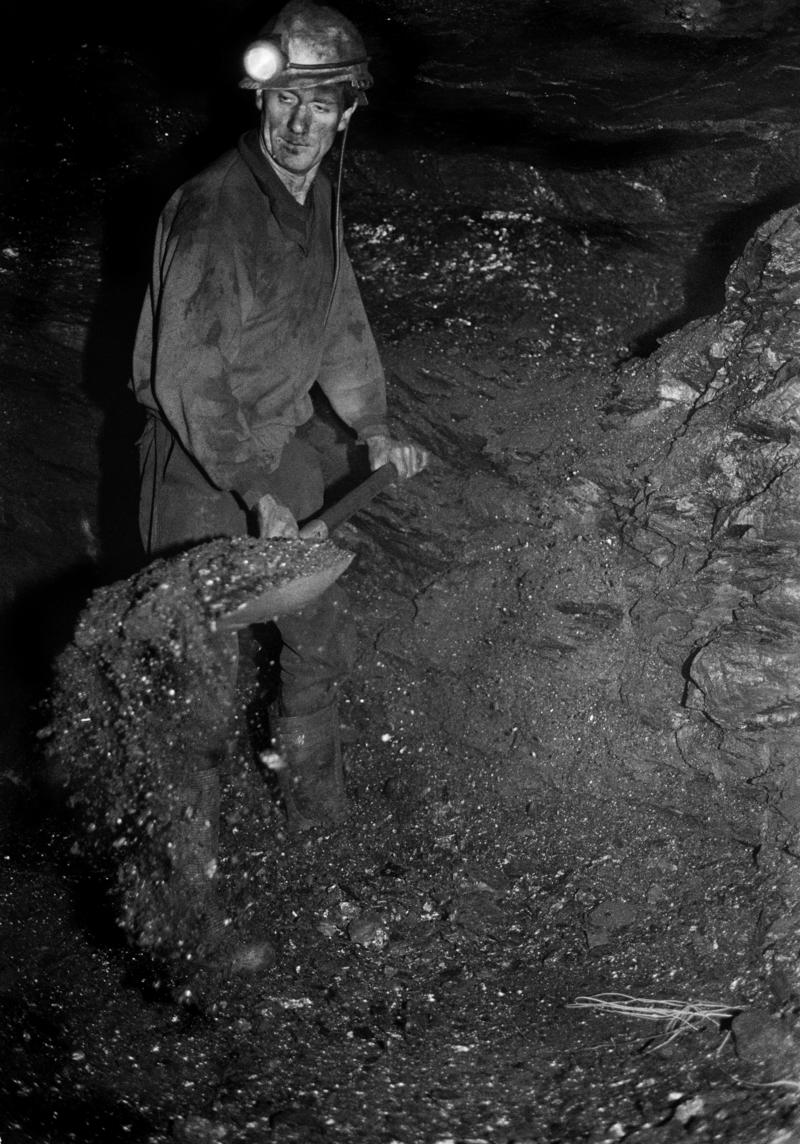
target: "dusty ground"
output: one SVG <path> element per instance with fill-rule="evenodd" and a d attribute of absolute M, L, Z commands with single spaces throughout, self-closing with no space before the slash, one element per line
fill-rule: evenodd
<path fill-rule="evenodd" d="M 69 638 L 78 609 L 110 564 L 122 574 L 135 557 L 126 522 L 131 431 L 120 379 L 134 290 L 116 271 L 101 227 L 74 199 L 59 218 L 58 242 L 43 243 L 12 224 L 2 256 L 4 460 L 5 610 L 4 855 L 0 1002 L 5 1030 L 0 1055 L 2 1144 L 89 1144 L 99 1140 L 460 1142 L 793 1141 L 798 1072 L 785 1023 L 766 1012 L 794 1008 L 764 946 L 781 905 L 774 854 L 762 842 L 754 813 L 683 772 L 632 701 L 625 586 L 614 529 L 583 528 L 595 466 L 624 467 L 623 442 L 601 422 L 617 363 L 681 310 L 687 289 L 683 257 L 557 226 L 532 213 L 470 212 L 422 203 L 412 195 L 350 203 L 350 244 L 386 359 L 398 421 L 436 453 L 430 471 L 342 532 L 359 557 L 346 579 L 360 617 L 363 656 L 345 697 L 353 819 L 346 829 L 311 848 L 286 839 L 278 810 L 252 768 L 229 776 L 223 870 L 229 905 L 242 924 L 275 940 L 276 963 L 259 977 L 232 982 L 198 1009 L 174 1004 L 145 962 L 128 952 L 108 919 L 103 893 L 74 854 L 73 824 L 43 773 L 34 735 L 53 657 Z M 576 999 L 611 992 L 675 1003 L 684 1016 L 672 1031 L 651 1002 L 640 1016 L 573 1007 Z M 318 434 L 340 464 L 342 446 L 326 424 Z"/>

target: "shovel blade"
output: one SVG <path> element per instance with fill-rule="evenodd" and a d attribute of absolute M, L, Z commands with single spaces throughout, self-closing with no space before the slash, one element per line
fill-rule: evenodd
<path fill-rule="evenodd" d="M 218 615 L 215 620 L 217 629 L 225 631 L 234 631 L 256 623 L 270 622 L 283 615 L 295 613 L 315 602 L 341 575 L 353 560 L 354 554 L 336 548 L 322 567 L 308 572 L 302 572 L 278 583 L 265 582 L 255 588 L 248 598 L 229 611 Z"/>
<path fill-rule="evenodd" d="M 246 593 L 234 607 L 220 607 L 215 617 L 216 626 L 223 630 L 236 630 L 254 623 L 265 622 L 299 611 L 311 604 L 338 579 L 354 558 L 354 554 L 342 550 L 329 539 L 304 550 L 317 552 L 318 557 L 313 568 L 301 559 L 293 575 L 276 578 L 266 574 L 254 586 L 254 591 Z M 317 517 L 331 532 L 367 505 L 384 489 L 396 481 L 397 471 L 393 464 L 387 462 L 348 494 Z M 246 543 L 256 546 L 268 567 L 271 551 L 280 554 L 303 551 L 305 542 L 297 540 L 252 540 Z"/>

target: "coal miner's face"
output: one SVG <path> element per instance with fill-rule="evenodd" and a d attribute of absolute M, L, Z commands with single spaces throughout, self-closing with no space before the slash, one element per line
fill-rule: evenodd
<path fill-rule="evenodd" d="M 292 174 L 302 176 L 313 170 L 321 161 L 333 145 L 337 132 L 343 130 L 353 112 L 353 107 L 344 108 L 344 93 L 341 85 L 325 85 L 303 90 L 267 89 L 258 93 L 261 112 L 261 131 L 265 147 L 276 164 Z"/>

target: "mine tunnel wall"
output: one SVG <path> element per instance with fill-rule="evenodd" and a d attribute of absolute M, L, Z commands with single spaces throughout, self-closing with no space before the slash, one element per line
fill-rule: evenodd
<path fill-rule="evenodd" d="M 674 684 L 669 695 L 655 690 L 664 730 L 687 767 L 725 787 L 742 791 L 772 814 L 771 827 L 792 848 L 800 811 L 797 766 L 800 701 L 798 549 L 800 545 L 800 484 L 798 480 L 800 369 L 800 210 L 781 211 L 758 229 L 728 276 L 724 309 L 669 336 L 648 360 L 629 363 L 621 373 L 621 401 L 609 418 L 630 440 L 634 479 L 626 484 L 627 501 L 619 496 L 620 486 L 607 490 L 620 518 L 623 559 L 635 634 L 643 647 L 655 646 L 661 661 L 672 669 Z"/>

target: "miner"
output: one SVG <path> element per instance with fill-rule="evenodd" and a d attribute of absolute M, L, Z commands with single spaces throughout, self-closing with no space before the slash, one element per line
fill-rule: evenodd
<path fill-rule="evenodd" d="M 309 521 L 322 506 L 324 491 L 320 457 L 297 432 L 313 415 L 310 391 L 316 382 L 338 416 L 366 448 L 372 470 L 390 461 L 403 479 L 418 473 L 428 462 L 423 448 L 394 439 L 388 426 L 384 374 L 343 240 L 339 198 L 341 171 L 332 181 L 321 169 L 322 160 L 346 132 L 372 81 L 363 39 L 352 23 L 335 9 L 302 0 L 293 0 L 276 15 L 245 53 L 242 87 L 254 91 L 259 125 L 242 136 L 237 146 L 173 194 L 159 220 L 151 280 L 141 315 L 134 351 L 133 390 L 148 414 L 140 446 L 140 525 L 147 556 L 165 555 L 210 538 L 251 532 L 264 538 L 301 537 L 312 543 L 324 535 L 324 526 Z M 337 709 L 337 687 L 351 667 L 354 653 L 353 625 L 343 591 L 337 585 L 300 613 L 280 617 L 279 697 L 271 728 L 285 766 L 281 785 L 290 827 L 303 831 L 341 821 L 346 812 Z M 198 822 L 215 824 L 216 781 L 211 750 L 189 782 Z"/>

